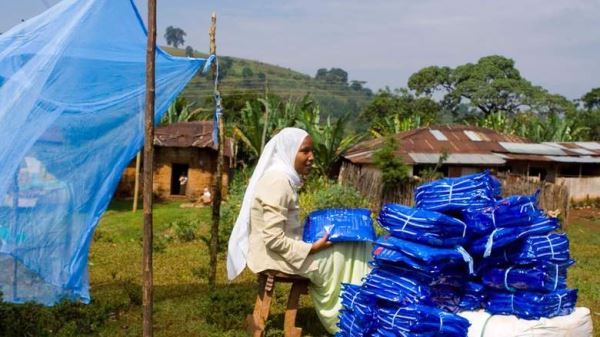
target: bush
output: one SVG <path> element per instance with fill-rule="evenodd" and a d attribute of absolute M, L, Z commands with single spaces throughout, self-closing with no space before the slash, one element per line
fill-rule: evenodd
<path fill-rule="evenodd" d="M 350 186 L 342 185 L 334 181 L 320 177 L 308 181 L 303 188 L 300 194 L 299 199 L 301 212 L 300 217 L 302 222 L 310 212 L 318 209 L 331 208 L 369 208 L 369 202 L 357 190 Z"/>
<path fill-rule="evenodd" d="M 103 325 L 110 316 L 115 314 L 123 308 L 122 304 L 111 304 L 92 301 L 89 305 L 78 302 L 64 301 L 59 303 L 52 307 L 46 307 L 36 303 L 15 304 L 2 302 L 0 292 L 0 336 L 14 337 L 29 336 L 42 337 L 51 336 L 72 337 L 92 334 L 98 331 L 99 327 Z"/>

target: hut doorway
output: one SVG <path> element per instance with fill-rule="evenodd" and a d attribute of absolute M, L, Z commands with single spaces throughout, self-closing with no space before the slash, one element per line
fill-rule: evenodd
<path fill-rule="evenodd" d="M 171 195 L 186 195 L 186 188 L 188 184 L 188 177 L 189 164 L 179 164 L 173 163 L 171 173 Z"/>

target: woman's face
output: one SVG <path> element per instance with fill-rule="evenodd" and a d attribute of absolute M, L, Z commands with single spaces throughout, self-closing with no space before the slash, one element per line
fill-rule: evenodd
<path fill-rule="evenodd" d="M 294 166 L 295 169 L 298 174 L 304 176 L 308 175 L 311 171 L 314 159 L 313 150 L 313 142 L 311 137 L 307 136 L 303 141 L 296 155 Z"/>

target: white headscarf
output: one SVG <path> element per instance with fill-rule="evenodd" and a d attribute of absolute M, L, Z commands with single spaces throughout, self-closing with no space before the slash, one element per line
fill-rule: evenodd
<path fill-rule="evenodd" d="M 284 128 L 267 143 L 261 155 L 255 168 L 244 195 L 242 206 L 228 243 L 227 270 L 229 280 L 232 280 L 240 274 L 246 266 L 248 250 L 248 239 L 249 233 L 250 211 L 255 192 L 255 187 L 260 178 L 268 171 L 276 170 L 285 173 L 290 181 L 294 186 L 299 187 L 301 183 L 301 179 L 294 167 L 295 159 L 301 144 L 308 135 L 307 131 L 297 128 Z"/>

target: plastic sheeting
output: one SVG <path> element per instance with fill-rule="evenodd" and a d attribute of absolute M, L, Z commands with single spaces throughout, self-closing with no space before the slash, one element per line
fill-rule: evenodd
<path fill-rule="evenodd" d="M 379 223 L 394 236 L 430 245 L 446 247 L 449 247 L 463 244 L 467 239 L 467 227 L 465 223 L 457 219 L 441 213 L 414 208 L 396 204 L 386 204 L 381 210 L 378 216 Z"/>
<path fill-rule="evenodd" d="M 142 146 L 146 66 L 146 31 L 132 0 L 64 0 L 39 16 L 26 21 L 0 36 L 0 164 L 0 288 L 6 301 L 16 302 L 35 301 L 46 304 L 52 304 L 64 298 L 89 300 L 87 262 L 89 247 L 95 227 L 109 202 L 123 170 Z M 159 49 L 156 53 L 156 121 L 206 60 L 171 57 Z"/>
<path fill-rule="evenodd" d="M 370 274 L 366 276 L 363 285 L 363 292 L 366 294 L 388 302 L 405 305 L 406 304 L 429 303 L 431 296 L 429 287 L 423 285 L 408 277 L 401 276 L 382 269 L 373 269 Z"/>
<path fill-rule="evenodd" d="M 453 248 L 445 248 L 433 247 L 389 236 L 384 236 L 377 239 L 373 254 L 374 258 L 392 262 L 401 262 L 417 270 L 422 270 L 435 269 L 431 266 L 443 266 L 447 267 L 452 265 L 465 264 L 469 267 L 469 271 L 473 273 L 473 260 L 469 254 L 460 246 Z"/>
<path fill-rule="evenodd" d="M 455 178 L 446 178 L 434 181 L 417 187 L 415 195 L 416 206 L 420 208 L 442 212 L 453 211 L 459 211 L 468 208 L 482 208 L 492 206 L 501 193 L 501 186 L 500 182 L 486 171 L 486 172 Z"/>
<path fill-rule="evenodd" d="M 532 224 L 542 213 L 537 206 L 538 191 L 533 196 L 511 196 L 497 202 L 493 207 L 489 207 L 482 209 L 477 209 L 469 208 L 462 211 L 463 218 L 470 232 L 479 235 L 486 234 L 499 227 L 509 227 L 524 226 Z"/>
<path fill-rule="evenodd" d="M 551 218 L 540 216 L 533 224 L 519 227 L 505 227 L 497 228 L 489 234 L 475 240 L 470 244 L 469 251 L 474 254 L 483 254 L 483 257 L 490 257 L 493 251 L 506 246 L 520 239 L 530 236 L 546 234 L 559 228 L 560 226 L 557 218 Z"/>
<path fill-rule="evenodd" d="M 414 333 L 431 333 L 435 336 L 458 337 L 466 336 L 468 331 L 470 324 L 466 319 L 454 314 L 445 312 L 436 308 L 420 305 L 413 305 L 405 307 L 384 307 L 380 308 L 377 314 L 380 326 L 389 331 L 404 331 L 409 337 Z"/>
<path fill-rule="evenodd" d="M 513 314 L 520 318 L 537 320 L 542 317 L 551 318 L 551 317 L 568 315 L 573 312 L 576 304 L 577 296 L 577 289 L 560 289 L 551 293 L 539 293 L 523 291 L 513 292 L 515 293 L 496 291 L 488 291 L 485 303 L 485 309 L 492 314 Z"/>
<path fill-rule="evenodd" d="M 554 263 L 543 263 L 535 265 L 527 265 L 523 266 L 515 265 L 508 267 L 498 267 L 490 268 L 482 273 L 482 281 L 486 286 L 507 291 L 525 290 L 543 292 L 550 292 L 566 287 L 567 279 L 567 268 L 574 264 L 574 260 L 569 263 L 564 263 L 560 264 Z"/>
<path fill-rule="evenodd" d="M 310 243 L 317 241 L 324 236 L 326 232 L 329 232 L 329 240 L 333 242 L 354 241 L 373 241 L 376 237 L 371 216 L 371 210 L 362 208 L 338 208 L 336 209 L 322 209 L 310 213 L 305 221 L 303 236 L 303 241 Z"/>

